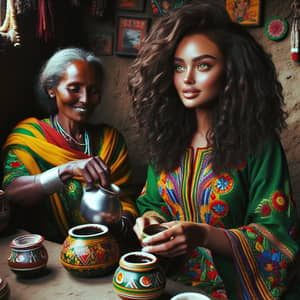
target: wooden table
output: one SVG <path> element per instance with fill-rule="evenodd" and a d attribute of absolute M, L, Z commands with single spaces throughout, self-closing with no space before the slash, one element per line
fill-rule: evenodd
<path fill-rule="evenodd" d="M 88 300 L 95 300 L 99 299 L 108 300 L 117 300 L 119 299 L 112 286 L 112 274 L 98 278 L 78 278 L 73 276 L 64 269 L 59 260 L 61 245 L 53 242 L 44 241 L 43 245 L 47 248 L 49 258 L 47 266 L 47 273 L 41 277 L 32 279 L 19 279 L 9 268 L 7 262 L 8 255 L 10 251 L 9 247 L 9 243 L 14 237 L 26 233 L 23 231 L 17 231 L 16 233 L 4 236 L 0 236 L 0 277 L 6 279 L 10 288 L 10 300 L 61 300 L 65 299 Z M 168 279 L 165 291 L 159 300 L 169 300 L 172 296 L 182 292 L 189 291 L 200 292 L 194 288 L 184 286 Z"/>

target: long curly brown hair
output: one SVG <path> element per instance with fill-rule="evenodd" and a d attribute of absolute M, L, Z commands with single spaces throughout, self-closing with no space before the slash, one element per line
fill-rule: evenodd
<path fill-rule="evenodd" d="M 212 126 L 207 136 L 208 141 L 212 147 L 212 163 L 215 172 L 229 170 L 244 159 L 246 153 L 255 153 L 267 138 L 277 134 L 286 126 L 285 120 L 286 115 L 282 108 L 284 103 L 281 85 L 277 78 L 276 70 L 271 58 L 260 45 L 247 31 L 244 27 L 231 21 L 223 5 L 211 0 L 188 4 L 173 11 L 170 16 L 159 18 L 153 26 L 131 67 L 129 78 L 129 91 L 133 100 L 133 108 L 138 125 L 146 142 L 146 152 L 157 171 L 165 170 L 172 171 L 178 166 L 180 159 L 186 148 L 190 145 L 197 126 L 195 116 L 195 111 L 184 107 L 175 89 L 173 82 L 173 65 L 174 53 L 178 44 L 183 37 L 192 33 L 204 34 L 219 47 L 225 58 L 224 77 L 224 86 L 212 111 L 213 119 Z"/>

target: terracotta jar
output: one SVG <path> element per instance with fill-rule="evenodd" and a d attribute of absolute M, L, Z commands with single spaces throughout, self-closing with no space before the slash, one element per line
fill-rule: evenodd
<path fill-rule="evenodd" d="M 113 281 L 113 287 L 120 298 L 125 300 L 136 300 L 140 299 L 147 300 L 152 300 L 158 298 L 163 292 L 166 282 L 165 274 L 159 266 L 157 257 L 150 253 L 135 251 L 137 252 L 131 252 L 123 255 L 120 260 L 119 265 L 114 274 Z"/>
<path fill-rule="evenodd" d="M 7 282 L 4 278 L 3 280 L 0 276 L 0 300 L 8 300 L 10 295 L 10 290 Z"/>
<path fill-rule="evenodd" d="M 46 249 L 43 245 L 44 237 L 40 235 L 36 234 L 26 234 L 17 237 L 13 239 L 10 243 L 10 254 L 8 258 L 8 264 L 12 271 L 14 271 L 18 276 L 27 277 L 33 277 L 40 276 L 45 270 L 47 264 L 48 258 L 48 254 Z"/>
<path fill-rule="evenodd" d="M 76 226 L 70 229 L 68 233 L 69 234 L 63 244 L 61 251 L 60 260 L 63 265 L 71 274 L 83 277 L 95 277 L 104 275 L 113 271 L 117 266 L 119 258 L 119 247 L 114 237 L 111 235 L 107 226 L 99 224 L 85 224 Z"/>

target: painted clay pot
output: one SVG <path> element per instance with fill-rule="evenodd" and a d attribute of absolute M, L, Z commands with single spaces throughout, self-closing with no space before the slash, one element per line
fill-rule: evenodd
<path fill-rule="evenodd" d="M 47 263 L 48 259 L 48 254 L 46 249 L 43 245 L 44 237 L 40 235 L 36 234 L 26 234 L 17 237 L 13 239 L 10 243 L 10 254 L 8 260 L 8 264 L 11 270 L 15 272 L 18 276 L 27 277 L 34 277 L 42 275 L 46 268 Z"/>
<path fill-rule="evenodd" d="M 71 274 L 82 277 L 95 277 L 107 274 L 113 271 L 117 266 L 119 258 L 119 247 L 114 237 L 111 235 L 107 226 L 99 224 L 85 224 L 76 226 L 70 229 L 68 233 L 69 234 L 64 243 L 61 251 L 60 260 L 63 265 Z"/>
<path fill-rule="evenodd" d="M 8 202 L 5 196 L 5 192 L 1 190 L 0 191 L 0 233 L 5 230 L 9 222 L 10 214 L 10 209 L 8 203 Z"/>
<path fill-rule="evenodd" d="M 158 298 L 163 292 L 166 282 L 166 278 L 164 273 L 160 267 L 157 258 L 153 254 L 144 252 L 137 251 L 135 252 L 130 252 L 122 256 L 120 260 L 119 265 L 114 274 L 113 281 L 113 285 L 114 289 L 120 298 L 126 300 L 136 300 L 140 299 L 147 300 Z"/>
<path fill-rule="evenodd" d="M 10 290 L 7 282 L 4 278 L 3 280 L 0 276 L 0 300 L 8 300 L 10 295 Z"/>

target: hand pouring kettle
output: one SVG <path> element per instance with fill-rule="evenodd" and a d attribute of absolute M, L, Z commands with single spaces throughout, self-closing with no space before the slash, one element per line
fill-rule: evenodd
<path fill-rule="evenodd" d="M 117 185 L 113 184 L 110 185 L 110 188 L 105 188 L 98 184 L 99 185 L 86 185 L 83 190 L 83 194 L 81 202 L 80 211 L 82 216 L 89 222 L 96 224 L 104 224 L 108 225 L 119 221 L 121 214 L 121 203 L 119 197 L 120 189 Z"/>

